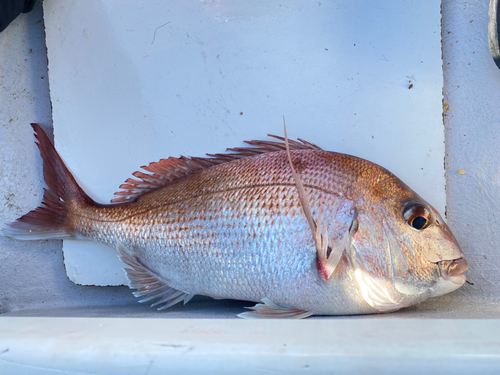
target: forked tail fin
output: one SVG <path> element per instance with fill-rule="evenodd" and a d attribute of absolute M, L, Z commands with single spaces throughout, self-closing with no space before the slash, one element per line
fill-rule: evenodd
<path fill-rule="evenodd" d="M 36 133 L 37 145 L 39 147 L 43 162 L 44 179 L 48 188 L 44 190 L 43 200 L 41 206 L 0 229 L 0 234 L 4 236 L 24 240 L 58 239 L 69 238 L 74 236 L 67 222 L 67 214 L 69 205 L 78 205 L 88 203 L 92 203 L 92 201 L 83 191 L 78 185 L 45 133 L 38 124 L 31 124 Z"/>

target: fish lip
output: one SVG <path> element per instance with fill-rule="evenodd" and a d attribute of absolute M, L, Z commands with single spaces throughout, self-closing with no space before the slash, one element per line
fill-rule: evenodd
<path fill-rule="evenodd" d="M 464 284 L 466 280 L 464 273 L 468 268 L 468 264 L 466 260 L 462 257 L 452 260 L 448 260 L 437 262 L 440 272 L 442 278 L 455 284 L 460 285 Z"/>

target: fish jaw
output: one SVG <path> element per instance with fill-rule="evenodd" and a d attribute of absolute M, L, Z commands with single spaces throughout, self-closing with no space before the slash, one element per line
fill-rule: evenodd
<path fill-rule="evenodd" d="M 401 296 L 402 300 L 412 301 L 409 305 L 420 303 L 431 298 L 438 297 L 452 292 L 461 287 L 466 281 L 466 277 L 464 273 L 468 268 L 468 264 L 464 258 L 460 258 L 452 261 L 444 261 L 436 263 L 437 273 L 436 281 L 431 285 L 424 283 L 409 283 L 408 280 L 404 280 L 399 278 L 394 280 L 394 285 L 395 289 Z"/>
<path fill-rule="evenodd" d="M 429 294 L 429 298 L 432 298 L 436 297 L 453 292 L 459 288 L 465 283 L 466 279 L 465 275 L 459 275 L 461 276 L 456 276 L 452 279 L 448 279 L 440 278 L 434 286 L 430 289 Z"/>
<path fill-rule="evenodd" d="M 461 286 L 465 283 L 466 279 L 464 273 L 468 268 L 468 264 L 466 260 L 462 257 L 451 261 L 442 261 L 438 263 L 439 270 L 443 279 L 457 285 L 457 288 Z"/>
<path fill-rule="evenodd" d="M 466 281 L 466 276 L 463 274 L 459 274 L 448 278 L 440 277 L 437 280 L 431 287 L 427 286 L 411 285 L 406 282 L 399 280 L 395 280 L 394 285 L 396 290 L 403 296 L 408 299 L 413 299 L 413 302 L 408 305 L 411 305 L 423 302 L 428 299 L 441 296 L 453 292 L 462 286 Z"/>

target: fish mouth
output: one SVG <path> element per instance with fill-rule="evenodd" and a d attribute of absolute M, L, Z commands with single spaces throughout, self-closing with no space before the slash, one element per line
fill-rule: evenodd
<path fill-rule="evenodd" d="M 451 282 L 458 285 L 462 285 L 466 280 L 464 273 L 469 268 L 466 260 L 463 257 L 452 260 L 441 261 L 437 263 L 442 277 L 443 279 Z"/>

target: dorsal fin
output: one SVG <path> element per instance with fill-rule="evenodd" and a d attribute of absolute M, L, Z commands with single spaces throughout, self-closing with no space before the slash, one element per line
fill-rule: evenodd
<path fill-rule="evenodd" d="M 284 138 L 273 135 L 267 135 L 280 141 L 264 141 L 254 140 L 245 142 L 253 147 L 242 147 L 230 148 L 226 150 L 229 153 L 207 154 L 209 158 L 201 157 L 188 157 L 182 156 L 178 158 L 172 157 L 155 162 L 141 168 L 148 173 L 142 171 L 138 171 L 132 174 L 137 179 L 131 178 L 127 179 L 124 184 L 120 185 L 121 191 L 115 192 L 115 198 L 111 200 L 111 203 L 122 203 L 132 201 L 143 194 L 164 186 L 178 179 L 214 166 L 243 158 L 251 157 L 271 152 L 282 151 L 286 149 Z M 322 151 L 322 149 L 316 145 L 301 139 L 297 141 L 289 141 L 290 150 L 313 150 Z"/>

